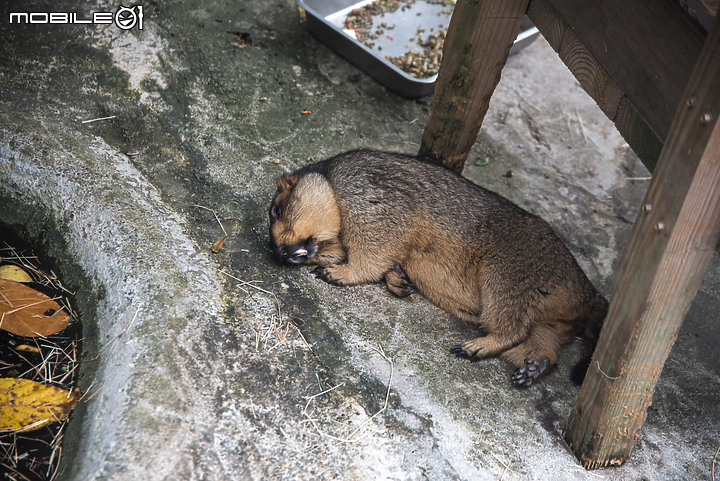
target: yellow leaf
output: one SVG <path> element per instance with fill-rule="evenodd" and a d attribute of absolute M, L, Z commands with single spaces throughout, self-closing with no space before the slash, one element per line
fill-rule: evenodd
<path fill-rule="evenodd" d="M 46 385 L 30 380 L 10 378 L 0 378 L 0 432 L 7 431 L 28 431 L 37 429 L 51 422 L 64 420 L 76 405 L 81 396 L 80 389 L 69 391 L 56 386 Z"/>
<path fill-rule="evenodd" d="M 19 267 L 14 265 L 7 264 L 0 266 L 0 279 L 4 279 L 18 282 L 25 283 L 32 282 L 32 278 L 23 270 Z"/>
<path fill-rule="evenodd" d="M 67 326 L 70 316 L 64 312 L 59 304 L 44 294 L 20 283 L 8 280 L 0 279 L 0 328 L 17 335 L 27 337 L 48 336 L 59 332 Z"/>

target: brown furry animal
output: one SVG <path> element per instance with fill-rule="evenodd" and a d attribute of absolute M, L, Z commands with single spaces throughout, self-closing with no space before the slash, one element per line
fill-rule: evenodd
<path fill-rule="evenodd" d="M 518 367 L 511 379 L 520 386 L 529 386 L 557 362 L 559 347 L 579 334 L 585 338 L 582 360 L 572 374 L 576 382 L 583 378 L 607 310 L 607 302 L 594 288 L 566 247 L 547 223 L 500 196 L 482 188 L 433 161 L 399 154 L 371 151 L 352 151 L 305 167 L 281 179 L 269 212 L 271 245 L 278 260 L 292 264 L 317 264 L 316 276 L 334 285 L 344 286 L 385 280 L 389 289 L 401 297 L 410 294 L 412 286 L 433 303 L 460 318 L 480 325 L 487 334 L 451 348 L 452 353 L 475 360 L 499 354 Z"/>

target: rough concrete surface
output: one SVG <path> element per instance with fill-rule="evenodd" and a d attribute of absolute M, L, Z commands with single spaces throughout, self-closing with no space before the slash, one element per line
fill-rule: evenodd
<path fill-rule="evenodd" d="M 576 342 L 563 351 L 559 367 L 528 391 L 510 386 L 511 366 L 498 358 L 471 363 L 448 354 L 449 347 L 478 333 L 417 296 L 395 299 L 379 284 L 339 289 L 315 280 L 306 267 L 284 268 L 273 262 L 268 248 L 267 211 L 277 177 L 310 161 L 359 146 L 416 153 L 432 100 L 408 100 L 392 94 L 303 31 L 291 0 L 144 2 L 144 30 L 122 31 L 113 25 L 8 25 L 9 11 L 114 12 L 116 3 L 60 2 L 4 2 L 0 9 L 0 219 L 50 255 L 66 283 L 75 288 L 83 325 L 83 358 L 92 360 L 109 340 L 118 337 L 96 360 L 82 364 L 80 387 L 96 394 L 75 410 L 65 441 L 62 478 L 66 480 L 422 479 L 567 480 L 710 479 L 720 435 L 717 313 L 720 309 L 720 266 L 715 258 L 664 369 L 632 460 L 620 467 L 585 473 L 560 438 L 578 390 L 567 378 L 580 349 Z M 601 292 L 611 296 L 618 262 L 647 183 L 648 174 L 611 125 L 542 39 L 510 59 L 464 173 L 476 182 L 502 194 L 551 222 Z M 211 208 L 229 235 L 221 252 L 213 254 L 209 247 L 224 234 Z"/>

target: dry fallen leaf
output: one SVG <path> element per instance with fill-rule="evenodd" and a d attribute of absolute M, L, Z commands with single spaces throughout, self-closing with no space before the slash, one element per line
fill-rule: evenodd
<path fill-rule="evenodd" d="M 20 267 L 13 265 L 8 264 L 0 266 L 0 279 L 4 279 L 18 282 L 25 283 L 32 282 L 32 278 L 22 269 Z"/>
<path fill-rule="evenodd" d="M 80 389 L 69 391 L 56 386 L 46 385 L 31 380 L 8 378 L 0 378 L 0 432 L 7 431 L 27 431 L 38 429 L 48 423 L 65 419 L 76 405 L 81 395 Z"/>
<path fill-rule="evenodd" d="M 214 243 L 211 248 L 212 252 L 217 253 L 222 249 L 224 242 L 227 237 L 227 236 L 221 238 Z"/>
<path fill-rule="evenodd" d="M 59 304 L 44 294 L 20 283 L 8 280 L 0 279 L 0 328 L 17 335 L 28 337 L 48 336 L 62 331 L 68 324 L 70 316 L 64 312 Z"/>

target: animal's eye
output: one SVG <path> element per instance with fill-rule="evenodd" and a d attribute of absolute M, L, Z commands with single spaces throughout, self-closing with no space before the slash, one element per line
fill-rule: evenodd
<path fill-rule="evenodd" d="M 281 208 L 278 204 L 274 204 L 271 210 L 271 215 L 273 219 L 278 220 L 281 218 L 281 212 L 282 214 Z"/>

